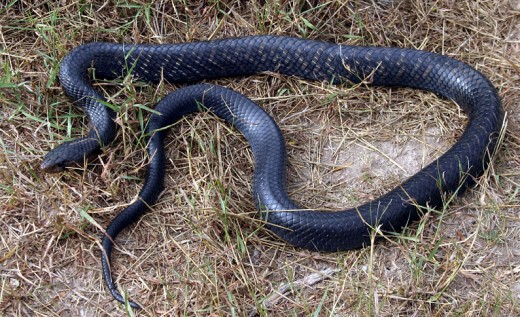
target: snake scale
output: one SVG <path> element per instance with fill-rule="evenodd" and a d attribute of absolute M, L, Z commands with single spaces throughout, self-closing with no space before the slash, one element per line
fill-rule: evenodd
<path fill-rule="evenodd" d="M 209 79 L 272 72 L 335 84 L 346 83 L 367 83 L 371 85 L 409 87 L 430 91 L 452 100 L 460 106 L 468 116 L 468 123 L 463 134 L 447 152 L 385 195 L 355 208 L 336 212 L 323 212 L 301 208 L 288 197 L 285 187 L 286 154 L 284 140 L 276 123 L 261 108 L 245 97 L 226 88 L 205 84 L 184 87 L 168 95 L 158 104 L 147 125 L 149 164 L 144 184 L 137 201 L 118 214 L 108 227 L 102 241 L 102 267 L 105 280 L 110 291 L 117 300 L 124 302 L 111 276 L 110 261 L 113 242 L 121 230 L 133 223 L 156 201 L 163 188 L 165 165 L 163 142 L 166 127 L 188 113 L 204 109 L 209 110 L 237 128 L 245 137 L 251 146 L 255 163 L 253 186 L 255 202 L 268 229 L 294 246 L 317 251 L 337 251 L 359 248 L 369 244 L 371 232 L 377 227 L 383 232 L 397 232 L 420 215 L 420 206 L 441 207 L 443 194 L 461 191 L 484 171 L 497 144 L 504 114 L 499 96 L 490 82 L 475 69 L 461 62 L 445 56 L 420 50 L 378 47 L 358 47 L 290 37 L 270 36 L 253 36 L 201 42 L 161 45 L 119 44 L 97 42 L 85 44 L 74 49 L 63 59 L 60 71 L 60 82 L 75 104 L 85 110 L 90 122 L 90 129 L 87 136 L 60 145 L 46 155 L 40 167 L 47 172 L 57 172 L 96 153 L 115 138 L 115 113 L 104 104 L 105 99 L 90 83 L 89 68 L 95 68 L 96 79 L 113 79 L 130 74 L 140 80 L 157 83 L 163 80 L 172 83 L 191 83 Z M 140 307 L 135 302 L 129 301 L 133 307 Z"/>

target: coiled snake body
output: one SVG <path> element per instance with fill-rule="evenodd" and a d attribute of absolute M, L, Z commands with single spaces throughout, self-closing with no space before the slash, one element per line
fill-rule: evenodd
<path fill-rule="evenodd" d="M 104 277 L 113 296 L 123 303 L 123 297 L 118 293 L 110 273 L 109 264 L 113 241 L 121 230 L 137 220 L 155 202 L 163 188 L 164 165 L 165 161 L 163 143 L 165 131 L 161 128 L 171 124 L 184 115 L 204 108 L 210 110 L 237 128 L 250 143 L 255 161 L 253 188 L 256 206 L 260 209 L 267 228 L 284 240 L 296 246 L 312 250 L 329 251 L 348 250 L 369 244 L 371 231 L 378 226 L 383 232 L 398 231 L 419 215 L 418 206 L 441 206 L 443 193 L 452 192 L 470 183 L 483 172 L 496 145 L 503 118 L 502 106 L 496 91 L 487 79 L 477 71 L 463 63 L 441 55 L 418 50 L 370 47 L 356 47 L 288 37 L 257 36 L 213 41 L 167 45 L 133 45 L 102 43 L 85 44 L 73 50 L 61 63 L 60 81 L 65 91 L 88 115 L 91 127 L 87 137 L 62 144 L 46 155 L 41 166 L 44 170 L 53 172 L 62 170 L 72 162 L 79 162 L 113 140 L 115 133 L 114 113 L 103 104 L 104 98 L 89 83 L 88 69 L 93 66 L 96 78 L 113 79 L 131 73 L 137 78 L 155 83 L 163 79 L 169 82 L 193 82 L 215 78 L 248 75 L 268 71 L 315 80 L 339 83 L 347 81 L 355 83 L 368 82 L 373 85 L 410 87 L 428 90 L 453 100 L 466 112 L 469 118 L 466 129 L 455 145 L 439 158 L 391 191 L 377 199 L 355 208 L 337 212 L 323 212 L 312 210 L 303 210 L 289 199 L 285 189 L 285 149 L 283 137 L 274 121 L 260 108 L 247 98 L 225 88 L 204 84 L 179 89 L 162 100 L 151 117 L 147 129 L 150 136 L 148 148 L 150 159 L 144 186 L 137 201 L 119 214 L 108 227 L 102 242 L 103 247 L 102 262 Z"/>

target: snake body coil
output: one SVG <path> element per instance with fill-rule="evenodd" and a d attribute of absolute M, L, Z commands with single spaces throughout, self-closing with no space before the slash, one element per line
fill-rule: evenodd
<path fill-rule="evenodd" d="M 249 75 L 268 71 L 315 80 L 339 83 L 347 81 L 357 83 L 364 81 L 376 86 L 392 86 L 411 87 L 431 91 L 453 100 L 467 113 L 469 120 L 463 135 L 445 154 L 391 191 L 377 199 L 355 208 L 334 213 L 302 209 L 290 200 L 285 189 L 285 150 L 284 141 L 276 124 L 265 112 L 248 99 L 225 88 L 208 85 L 196 85 L 180 89 L 166 97 L 156 108 L 157 113 L 152 115 L 147 129 L 150 134 L 148 150 L 151 159 L 144 186 L 137 201 L 119 214 L 108 227 L 102 243 L 104 251 L 102 258 L 104 276 L 111 292 L 116 299 L 123 301 L 112 280 L 109 264 L 113 241 L 121 230 L 137 220 L 157 199 L 163 188 L 164 162 L 163 140 L 165 131 L 159 130 L 187 113 L 199 111 L 202 105 L 235 126 L 247 139 L 251 146 L 255 161 L 253 188 L 256 205 L 261 211 L 267 227 L 282 239 L 296 246 L 312 250 L 333 251 L 352 249 L 369 244 L 371 231 L 377 226 L 383 231 L 398 231 L 419 216 L 418 206 L 441 206 L 443 193 L 452 192 L 470 183 L 483 172 L 496 145 L 503 118 L 503 111 L 499 97 L 490 82 L 477 71 L 463 63 L 438 54 L 408 49 L 348 46 L 288 37 L 258 36 L 204 42 L 167 45 L 132 45 L 101 43 L 90 43 L 74 49 L 62 62 L 60 80 L 65 91 L 88 115 L 91 127 L 87 137 L 61 144 L 44 158 L 42 168 L 47 171 L 59 171 L 71 163 L 80 161 L 112 141 L 115 134 L 114 113 L 102 104 L 105 99 L 89 83 L 88 69 L 93 66 L 96 78 L 113 79 L 130 73 L 140 79 L 155 83 L 163 79 L 169 82 L 193 82 L 215 78 Z"/>

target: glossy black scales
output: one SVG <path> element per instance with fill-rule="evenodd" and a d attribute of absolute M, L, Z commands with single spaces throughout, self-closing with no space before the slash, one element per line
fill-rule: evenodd
<path fill-rule="evenodd" d="M 469 120 L 465 131 L 455 145 L 439 158 L 394 189 L 381 197 L 356 208 L 332 213 L 312 210 L 303 210 L 290 200 L 285 189 L 285 151 L 283 138 L 273 120 L 261 109 L 245 97 L 224 88 L 208 85 L 197 85 L 181 89 L 167 96 L 156 109 L 162 115 L 152 115 L 148 127 L 151 137 L 148 148 L 151 159 L 144 186 L 138 201 L 120 213 L 109 226 L 103 241 L 104 254 L 102 258 L 104 276 L 111 293 L 120 301 L 124 301 L 112 281 L 109 264 L 113 241 L 121 230 L 137 220 L 157 199 L 163 187 L 164 167 L 163 139 L 165 131 L 153 132 L 173 122 L 185 114 L 199 110 L 201 105 L 223 118 L 243 133 L 252 147 L 255 163 L 253 186 L 254 197 L 268 228 L 281 238 L 298 247 L 322 251 L 334 251 L 358 248 L 370 243 L 370 234 L 375 226 L 384 231 L 397 231 L 418 217 L 418 206 L 440 206 L 442 193 L 453 192 L 463 185 L 471 184 L 484 170 L 495 147 L 502 124 L 503 112 L 500 100 L 494 88 L 484 76 L 468 65 L 447 57 L 423 51 L 396 48 L 354 47 L 288 37 L 257 36 L 214 41 L 166 45 L 137 45 L 102 43 L 90 43 L 77 48 L 64 58 L 60 72 L 60 81 L 65 91 L 79 107 L 83 108 L 89 117 L 91 126 L 87 137 L 61 144 L 44 158 L 42 168 L 47 171 L 59 171 L 93 153 L 113 140 L 115 134 L 114 113 L 103 105 L 104 97 L 94 90 L 87 75 L 89 66 L 95 67 L 96 78 L 113 79 L 131 73 L 142 80 L 157 82 L 164 78 L 167 82 L 186 83 L 215 78 L 248 75 L 267 71 L 334 83 L 350 82 L 376 85 L 409 87 L 428 90 L 453 100 L 468 114 Z"/>

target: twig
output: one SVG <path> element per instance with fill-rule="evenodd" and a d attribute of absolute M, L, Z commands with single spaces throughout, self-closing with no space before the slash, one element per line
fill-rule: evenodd
<path fill-rule="evenodd" d="M 333 277 L 331 276 L 340 271 L 339 269 L 331 268 L 327 268 L 315 273 L 314 273 L 295 281 L 291 283 L 286 283 L 280 286 L 277 290 L 273 292 L 264 300 L 262 304 L 262 308 L 266 310 L 270 310 L 274 308 L 279 302 L 283 298 L 306 286 L 312 286 L 324 280 Z M 248 317 L 260 316 L 259 315 L 257 308 L 255 308 L 249 312 Z"/>

